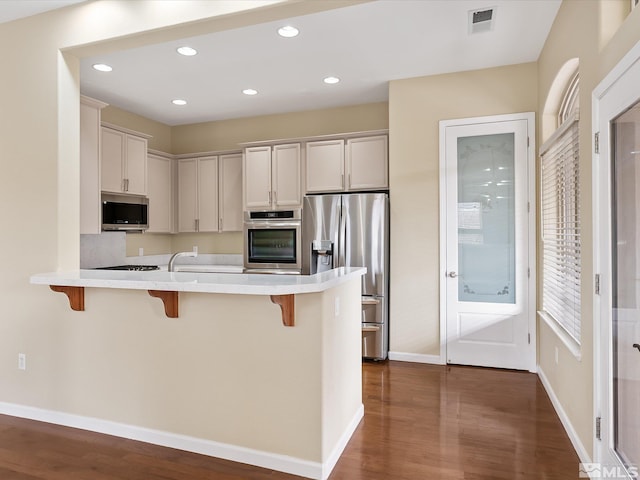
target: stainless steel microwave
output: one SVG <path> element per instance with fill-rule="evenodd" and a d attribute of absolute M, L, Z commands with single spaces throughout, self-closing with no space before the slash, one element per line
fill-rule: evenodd
<path fill-rule="evenodd" d="M 148 220 L 148 211 L 149 203 L 147 197 L 134 195 L 123 195 L 103 193 L 101 198 L 102 200 L 102 231 L 142 231 L 149 229 Z"/>
<path fill-rule="evenodd" d="M 257 273 L 300 274 L 302 268 L 301 247 L 301 209 L 283 211 L 257 211 L 245 212 L 244 223 L 244 262 L 245 272 Z"/>

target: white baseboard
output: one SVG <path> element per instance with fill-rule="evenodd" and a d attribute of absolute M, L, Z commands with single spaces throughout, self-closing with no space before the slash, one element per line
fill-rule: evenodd
<path fill-rule="evenodd" d="M 420 354 L 400 352 L 389 352 L 387 357 L 391 360 L 409 362 L 418 363 L 433 364 L 444 365 L 445 363 L 440 357 L 439 355 L 434 355 Z"/>
<path fill-rule="evenodd" d="M 356 412 L 356 413 L 347 427 L 329 456 L 322 466 L 322 480 L 326 480 L 328 478 L 343 452 L 364 415 L 364 406 L 362 403 Z"/>
<path fill-rule="evenodd" d="M 592 461 L 566 413 L 552 388 L 550 383 L 541 367 L 538 365 L 538 375 L 541 381 L 567 434 L 579 458 L 581 463 L 591 463 Z"/>
<path fill-rule="evenodd" d="M 324 463 L 310 461 L 288 456 L 177 434 L 88 417 L 8 403 L 0 402 L 0 414 L 23 418 L 101 433 L 210 456 L 265 468 L 318 480 L 325 480 L 331 472 L 364 414 L 364 407 L 361 405 L 328 458 Z"/>

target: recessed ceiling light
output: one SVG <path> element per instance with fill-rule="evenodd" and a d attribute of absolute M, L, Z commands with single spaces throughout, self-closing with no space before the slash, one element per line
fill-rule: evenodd
<path fill-rule="evenodd" d="M 248 88 L 243 90 L 242 93 L 246 95 L 255 95 L 259 92 L 258 91 L 254 89 Z"/>
<path fill-rule="evenodd" d="M 341 81 L 340 80 L 338 77 L 330 76 L 323 79 L 324 83 L 329 84 L 335 84 Z"/>
<path fill-rule="evenodd" d="M 282 27 L 278 29 L 278 34 L 283 37 L 287 38 L 291 38 L 296 36 L 299 34 L 299 30 L 292 26 L 288 25 Z"/>
<path fill-rule="evenodd" d="M 176 49 L 178 53 L 184 56 L 193 56 L 197 54 L 198 52 L 194 48 L 187 46 L 183 46 Z"/>
<path fill-rule="evenodd" d="M 187 102 L 185 100 L 181 99 L 175 99 L 171 102 L 175 105 L 182 106 L 187 104 Z"/>
<path fill-rule="evenodd" d="M 103 72 L 110 72 L 114 69 L 112 67 L 106 64 L 94 64 L 92 67 L 96 70 Z"/>

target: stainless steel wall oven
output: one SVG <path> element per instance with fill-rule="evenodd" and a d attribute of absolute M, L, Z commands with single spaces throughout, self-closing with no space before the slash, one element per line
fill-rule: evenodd
<path fill-rule="evenodd" d="M 254 273 L 300 274 L 302 269 L 301 210 L 267 211 L 252 211 L 244 213 L 244 264 L 245 272 Z"/>

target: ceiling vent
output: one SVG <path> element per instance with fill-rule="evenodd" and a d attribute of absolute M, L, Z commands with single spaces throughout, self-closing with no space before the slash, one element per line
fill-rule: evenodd
<path fill-rule="evenodd" d="M 493 30 L 496 14 L 496 8 L 494 7 L 489 8 L 469 11 L 469 33 L 474 34 Z"/>

